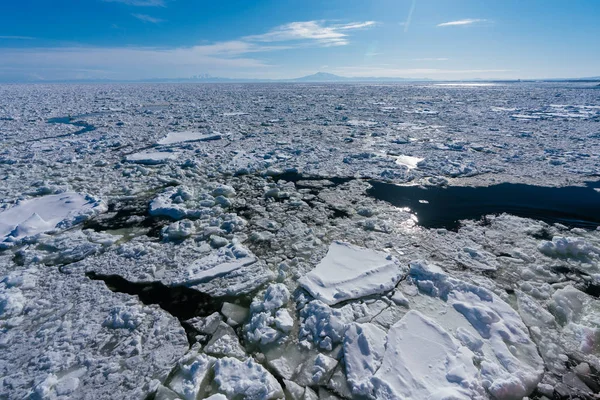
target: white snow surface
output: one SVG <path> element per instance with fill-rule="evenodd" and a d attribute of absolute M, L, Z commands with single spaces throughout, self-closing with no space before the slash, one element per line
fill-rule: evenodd
<path fill-rule="evenodd" d="M 174 375 L 170 379 L 168 384 L 169 388 L 175 392 L 182 400 L 194 400 L 204 396 L 204 391 L 209 383 L 208 377 L 215 362 L 215 358 L 202 354 L 196 354 L 191 351 L 178 360 Z"/>
<path fill-rule="evenodd" d="M 406 166 L 409 170 L 417 168 L 418 164 L 423 161 L 424 161 L 424 158 L 415 157 L 411 156 L 401 155 L 396 157 L 396 164 Z"/>
<path fill-rule="evenodd" d="M 223 247 L 208 255 L 197 260 L 188 267 L 187 273 L 183 281 L 177 283 L 182 284 L 193 285 L 209 281 L 215 278 L 227 275 L 232 272 L 251 265 L 257 262 L 256 258 L 248 249 L 241 245 L 237 244 Z"/>
<path fill-rule="evenodd" d="M 209 134 L 193 131 L 174 131 L 176 132 L 171 132 L 165 137 L 156 142 L 161 145 L 168 145 L 185 142 L 202 141 L 218 140 L 222 138 L 222 134 L 215 132 Z"/>
<path fill-rule="evenodd" d="M 134 153 L 127 156 L 126 159 L 128 162 L 147 165 L 154 165 L 166 163 L 168 161 L 177 159 L 179 153 L 173 152 L 167 152 L 153 151 L 155 152 L 143 151 L 145 152 Z"/>
<path fill-rule="evenodd" d="M 422 261 L 415 261 L 410 264 L 410 278 L 420 291 L 446 302 L 465 319 L 455 319 L 454 323 L 469 330 L 474 329 L 480 337 L 481 341 L 489 347 L 489 351 L 484 351 L 480 371 L 484 386 L 495 399 L 513 399 L 525 397 L 537 386 L 543 375 L 543 363 L 525 325 L 516 311 L 496 295 L 481 287 L 451 277 L 440 268 Z M 427 315 L 435 320 L 438 316 Z"/>
<path fill-rule="evenodd" d="M 353 323 L 348 328 L 345 333 L 344 342 L 344 357 L 347 380 L 353 394 L 361 396 L 371 396 L 374 389 L 371 379 L 380 367 L 382 363 L 386 347 L 387 339 L 386 340 L 387 333 L 377 326 L 370 323 L 361 324 Z"/>
<path fill-rule="evenodd" d="M 362 248 L 345 242 L 335 242 L 330 245 L 327 255 L 313 270 L 299 280 L 299 284 L 314 297 L 329 305 L 335 304 L 343 301 L 386 292 L 393 289 L 403 274 L 399 261 L 392 255 L 379 251 Z"/>
<path fill-rule="evenodd" d="M 473 364 L 473 353 L 467 348 L 461 345 L 442 326 L 415 310 L 409 312 L 388 331 L 386 346 L 382 364 L 375 374 L 373 380 L 375 398 L 382 399 L 478 399 L 485 398 L 484 391 L 478 379 L 478 370 Z"/>
<path fill-rule="evenodd" d="M 269 284 L 264 294 L 256 296 L 250 307 L 251 315 L 250 321 L 244 327 L 246 339 L 251 343 L 263 345 L 279 342 L 287 336 L 294 324 L 294 321 L 285 307 L 289 301 L 290 297 L 290 293 L 286 286 L 280 283 Z"/>
<path fill-rule="evenodd" d="M 106 210 L 105 203 L 90 196 L 71 192 L 57 194 L 22 200 L 16 204 L 0 211 L 0 241 L 5 240 L 15 241 L 20 239 L 55 230 L 64 230 Z"/>
<path fill-rule="evenodd" d="M 265 400 L 283 398 L 283 390 L 275 378 L 263 367 L 251 359 L 245 361 L 241 361 L 234 358 L 225 357 L 215 362 L 214 370 L 215 376 L 214 380 L 220 392 L 224 394 L 230 399 L 237 398 L 242 398 L 250 400 Z"/>

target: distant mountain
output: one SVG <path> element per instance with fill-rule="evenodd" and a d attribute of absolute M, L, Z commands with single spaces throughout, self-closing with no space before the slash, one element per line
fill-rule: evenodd
<path fill-rule="evenodd" d="M 351 79 L 351 78 L 344 77 L 329 73 L 321 72 L 316 72 L 318 73 L 293 79 L 289 81 L 302 82 L 336 82 L 347 81 Z"/>
<path fill-rule="evenodd" d="M 421 78 L 412 78 L 390 77 L 345 77 L 329 73 L 322 72 L 318 72 L 311 75 L 284 81 L 291 82 L 365 82 L 398 82 L 431 81 L 431 79 Z"/>
<path fill-rule="evenodd" d="M 324 72 L 317 72 L 317 73 L 297 78 L 287 79 L 255 79 L 233 78 L 214 77 L 207 74 L 196 75 L 189 78 L 165 79 L 147 79 L 142 82 L 181 82 L 216 83 L 250 83 L 254 82 L 259 83 L 277 82 L 292 83 L 331 83 L 354 82 L 389 82 L 412 81 L 428 81 L 429 79 L 392 78 L 386 77 L 346 77 Z"/>
<path fill-rule="evenodd" d="M 399 82 L 422 81 L 432 81 L 428 79 L 395 78 L 379 77 L 346 77 L 324 72 L 317 72 L 317 73 L 297 78 L 287 79 L 259 79 L 237 78 L 215 77 L 208 74 L 201 74 L 192 76 L 188 78 L 150 78 L 134 80 L 89 79 L 55 80 L 42 80 L 30 79 L 19 81 L 29 83 L 323 83 L 378 82 Z M 17 82 L 14 80 L 8 80 L 5 82 Z"/>

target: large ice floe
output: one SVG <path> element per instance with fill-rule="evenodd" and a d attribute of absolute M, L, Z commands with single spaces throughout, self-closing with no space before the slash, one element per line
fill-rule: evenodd
<path fill-rule="evenodd" d="M 408 295 L 407 304 L 411 310 L 390 327 L 387 333 L 373 324 L 351 324 L 345 334 L 344 351 L 348 381 L 352 394 L 384 399 L 423 398 L 450 399 L 494 398 L 499 399 L 520 399 L 532 392 L 541 380 L 544 370 L 544 365 L 536 347 L 518 313 L 496 295 L 484 288 L 451 277 L 436 266 L 420 260 L 410 264 L 409 278 L 398 287 Z"/>
<path fill-rule="evenodd" d="M 168 145 L 185 142 L 201 141 L 205 141 L 218 140 L 222 138 L 221 134 L 217 132 L 211 133 L 203 133 L 192 131 L 181 131 L 179 132 L 171 132 L 165 137 L 159 140 L 156 144 L 163 145 Z"/>
<path fill-rule="evenodd" d="M 153 165 L 162 164 L 168 162 L 168 161 L 177 159 L 178 154 L 174 152 L 156 151 L 152 152 L 148 151 L 142 151 L 144 152 L 134 153 L 126 156 L 126 161 L 133 163 L 148 165 Z"/>
<path fill-rule="evenodd" d="M 326 257 L 309 273 L 298 281 L 300 285 L 308 291 L 311 295 L 327 304 L 332 305 L 347 300 L 390 291 L 397 283 L 402 275 L 402 269 L 397 259 L 390 254 L 357 247 L 348 243 L 334 242 L 330 247 Z"/>
<path fill-rule="evenodd" d="M 0 242 L 0 399 L 292 399 L 473 399 L 512 400 L 597 399 L 600 388 L 600 212 L 597 177 L 600 173 L 600 103 L 597 90 L 586 83 L 525 83 L 482 85 L 437 85 L 423 83 L 399 85 L 167 85 L 0 85 Z"/>
<path fill-rule="evenodd" d="M 13 205 L 5 205 L 5 209 L 0 209 L 0 238 L 5 242 L 14 242 L 21 239 L 52 231 L 67 229 L 97 214 L 106 210 L 106 206 L 100 201 L 91 197 L 72 192 L 67 192 L 22 200 Z"/>

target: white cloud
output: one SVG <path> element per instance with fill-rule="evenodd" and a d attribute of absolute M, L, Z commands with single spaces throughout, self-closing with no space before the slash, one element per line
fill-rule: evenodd
<path fill-rule="evenodd" d="M 144 22 L 147 22 L 156 24 L 165 21 L 163 20 L 158 18 L 152 17 L 148 15 L 144 14 L 137 14 L 133 13 L 135 14 L 130 14 L 134 17 Z"/>
<path fill-rule="evenodd" d="M 367 28 L 376 25 L 376 21 L 353 22 L 353 23 L 333 25 L 326 25 L 326 21 L 304 21 L 300 22 L 294 22 L 279 26 L 266 33 L 258 35 L 247 36 L 242 39 L 255 42 L 276 42 L 295 41 L 312 42 L 324 47 L 333 46 L 340 46 L 349 44 L 348 36 L 345 31 L 361 29 Z"/>
<path fill-rule="evenodd" d="M 345 24 L 328 24 L 323 21 L 308 21 L 306 22 L 294 22 L 277 27 L 261 35 L 247 36 L 234 40 L 194 46 L 169 48 L 147 47 L 93 47 L 89 46 L 73 47 L 32 48 L 13 49 L 0 47 L 0 70 L 18 71 L 20 69 L 32 76 L 36 74 L 52 79 L 70 79 L 67 71 L 77 71 L 77 79 L 85 79 L 84 74 L 89 74 L 89 78 L 136 79 L 159 77 L 169 78 L 195 75 L 201 72 L 221 76 L 249 76 L 263 73 L 275 67 L 262 59 L 249 55 L 310 46 L 341 46 L 349 43 L 349 32 L 375 26 L 373 21 L 354 22 Z M 144 22 L 158 23 L 163 20 L 143 14 L 131 14 Z M 141 3 L 141 1 L 127 0 L 128 4 Z"/>
<path fill-rule="evenodd" d="M 24 36 L 13 36 L 9 35 L 1 36 L 0 34 L 0 39 L 15 40 L 31 40 L 35 39 L 34 37 Z"/>
<path fill-rule="evenodd" d="M 465 26 L 484 22 L 488 22 L 487 21 L 486 19 L 462 19 L 464 20 L 459 20 L 446 22 L 438 24 L 437 27 L 460 26 Z"/>
<path fill-rule="evenodd" d="M 417 58 L 411 60 L 413 61 L 447 61 L 450 59 L 446 58 L 440 57 L 438 58 Z"/>
<path fill-rule="evenodd" d="M 111 2 L 122 3 L 127 5 L 145 7 L 166 7 L 166 5 L 165 0 L 103 0 L 101 1 L 107 2 Z"/>
<path fill-rule="evenodd" d="M 409 13 L 405 23 L 401 23 L 404 27 L 404 31 L 405 33 L 408 32 L 412 19 L 413 14 L 415 9 L 416 4 L 416 0 L 413 0 L 409 12 Z"/>
<path fill-rule="evenodd" d="M 502 77 L 507 73 L 513 72 L 512 70 L 500 69 L 448 69 L 426 68 L 401 68 L 373 66 L 345 66 L 329 71 L 343 76 L 356 77 L 382 77 L 399 78 L 403 77 L 412 78 L 458 79 L 469 77 L 473 77 L 473 75 L 498 76 Z"/>
<path fill-rule="evenodd" d="M 139 79 L 161 77 L 169 78 L 190 76 L 203 72 L 224 76 L 246 70 L 260 70 L 271 66 L 260 60 L 242 56 L 241 54 L 259 50 L 255 48 L 247 48 L 237 42 L 225 42 L 212 45 L 166 49 L 148 48 L 107 48 L 85 47 L 9 49 L 0 49 L 0 69 L 21 70 L 25 73 L 37 73 L 47 79 L 72 79 L 68 71 L 90 71 L 87 76 L 77 75 L 78 79 L 97 78 L 128 79 Z M 109 71 L 101 73 L 91 71 Z"/>

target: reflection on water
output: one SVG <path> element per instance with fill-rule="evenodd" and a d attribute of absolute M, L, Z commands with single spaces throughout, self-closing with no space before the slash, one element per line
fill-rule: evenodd
<path fill-rule="evenodd" d="M 370 180 L 371 187 L 367 192 L 371 196 L 399 207 L 408 207 L 417 215 L 419 225 L 429 228 L 445 228 L 454 230 L 459 227 L 458 221 L 464 219 L 479 219 L 486 215 L 504 213 L 540 220 L 550 223 L 561 223 L 568 226 L 594 229 L 600 225 L 600 193 L 592 188 L 598 184 L 594 183 L 586 187 L 564 187 L 558 188 L 506 183 L 487 187 L 438 187 L 402 186 Z"/>

